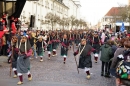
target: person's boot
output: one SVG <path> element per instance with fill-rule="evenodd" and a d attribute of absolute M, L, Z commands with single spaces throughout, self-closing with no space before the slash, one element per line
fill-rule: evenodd
<path fill-rule="evenodd" d="M 17 71 L 14 71 L 14 75 L 13 78 L 17 78 Z"/>
<path fill-rule="evenodd" d="M 48 54 L 48 60 L 50 60 L 50 56 L 52 55 Z"/>
<path fill-rule="evenodd" d="M 28 80 L 31 81 L 32 79 L 32 75 L 30 73 L 28 76 Z"/>
<path fill-rule="evenodd" d="M 110 78 L 110 75 L 107 73 L 105 73 L 105 77 Z"/>
<path fill-rule="evenodd" d="M 63 63 L 65 64 L 66 63 L 66 59 L 65 57 Z"/>
<path fill-rule="evenodd" d="M 89 71 L 86 71 L 87 76 L 85 77 L 88 79 L 90 79 L 91 78 L 90 73 Z"/>

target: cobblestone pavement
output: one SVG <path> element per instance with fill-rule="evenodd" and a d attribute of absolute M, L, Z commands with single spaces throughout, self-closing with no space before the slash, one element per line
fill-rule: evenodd
<path fill-rule="evenodd" d="M 43 62 L 39 62 L 39 58 L 35 59 L 31 61 L 31 72 L 33 76 L 33 80 L 30 82 L 27 81 L 27 76 L 25 73 L 24 78 L 24 84 L 20 86 L 115 86 L 115 79 L 113 78 L 109 78 L 101 77 L 100 74 L 101 64 L 99 60 L 98 63 L 94 63 L 93 61 L 93 66 L 91 70 L 91 79 L 89 80 L 86 79 L 86 72 L 85 74 L 84 70 L 79 69 L 80 71 L 79 75 L 76 68 L 76 66 L 73 54 L 73 50 L 69 50 L 68 54 L 68 58 L 67 59 L 66 64 L 63 64 L 63 59 L 60 55 L 60 48 L 57 50 L 58 54 L 56 57 L 51 57 L 51 60 L 48 60 L 47 57 L 47 52 L 45 52 L 44 56 L 44 60 Z M 9 76 L 9 71 L 10 69 L 8 64 L 5 63 L 4 62 L 2 67 L 0 67 L 0 86 L 4 86 L 2 84 L 6 84 L 5 86 L 17 86 L 16 83 L 17 83 L 19 79 L 13 79 L 13 78 Z M 92 59 L 94 62 L 93 58 Z"/>

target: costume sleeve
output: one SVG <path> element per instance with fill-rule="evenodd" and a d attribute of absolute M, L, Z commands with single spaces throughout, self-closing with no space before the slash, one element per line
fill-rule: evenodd
<path fill-rule="evenodd" d="M 31 56 L 33 51 L 32 50 L 31 48 L 29 51 L 28 50 L 26 56 L 29 57 Z"/>

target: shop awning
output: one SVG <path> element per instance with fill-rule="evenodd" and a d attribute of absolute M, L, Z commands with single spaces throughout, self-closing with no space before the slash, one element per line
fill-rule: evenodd
<path fill-rule="evenodd" d="M 118 22 L 117 21 L 116 26 L 122 26 L 122 22 Z M 130 26 L 130 24 L 129 23 L 125 23 L 124 21 L 124 26 Z"/>

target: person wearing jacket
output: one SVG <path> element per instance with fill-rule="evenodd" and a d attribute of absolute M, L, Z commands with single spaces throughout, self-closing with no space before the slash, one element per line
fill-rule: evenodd
<path fill-rule="evenodd" d="M 81 44 L 79 46 L 77 51 L 75 53 L 74 51 L 74 56 L 76 56 L 79 52 L 79 57 L 80 55 L 79 59 L 79 63 L 78 68 L 85 69 L 85 71 L 87 75 L 87 79 L 90 79 L 90 68 L 92 68 L 91 54 L 91 52 L 94 52 L 95 50 L 92 46 L 87 43 L 86 44 L 86 39 L 82 39 L 81 42 Z"/>
<path fill-rule="evenodd" d="M 114 54 L 114 56 L 112 60 L 112 65 L 111 63 L 110 71 L 111 75 L 115 76 L 116 78 L 116 86 L 119 86 L 121 84 L 130 84 L 128 81 L 122 80 L 120 78 L 116 77 L 117 76 L 113 74 L 116 74 L 112 72 L 115 72 L 116 68 L 117 67 L 119 62 L 117 58 L 119 55 L 123 55 L 123 54 L 126 49 L 124 46 L 124 42 L 128 41 L 128 39 L 126 38 L 122 38 L 120 41 L 120 47 L 118 48 L 117 49 Z"/>
<path fill-rule="evenodd" d="M 108 40 L 105 44 L 100 47 L 101 55 L 100 60 L 102 61 L 101 70 L 101 76 L 109 77 L 108 73 L 109 73 L 108 67 L 108 63 L 110 60 L 110 55 L 112 54 L 112 50 L 110 44 L 110 40 Z M 105 76 L 104 73 L 104 67 L 105 69 Z"/>

